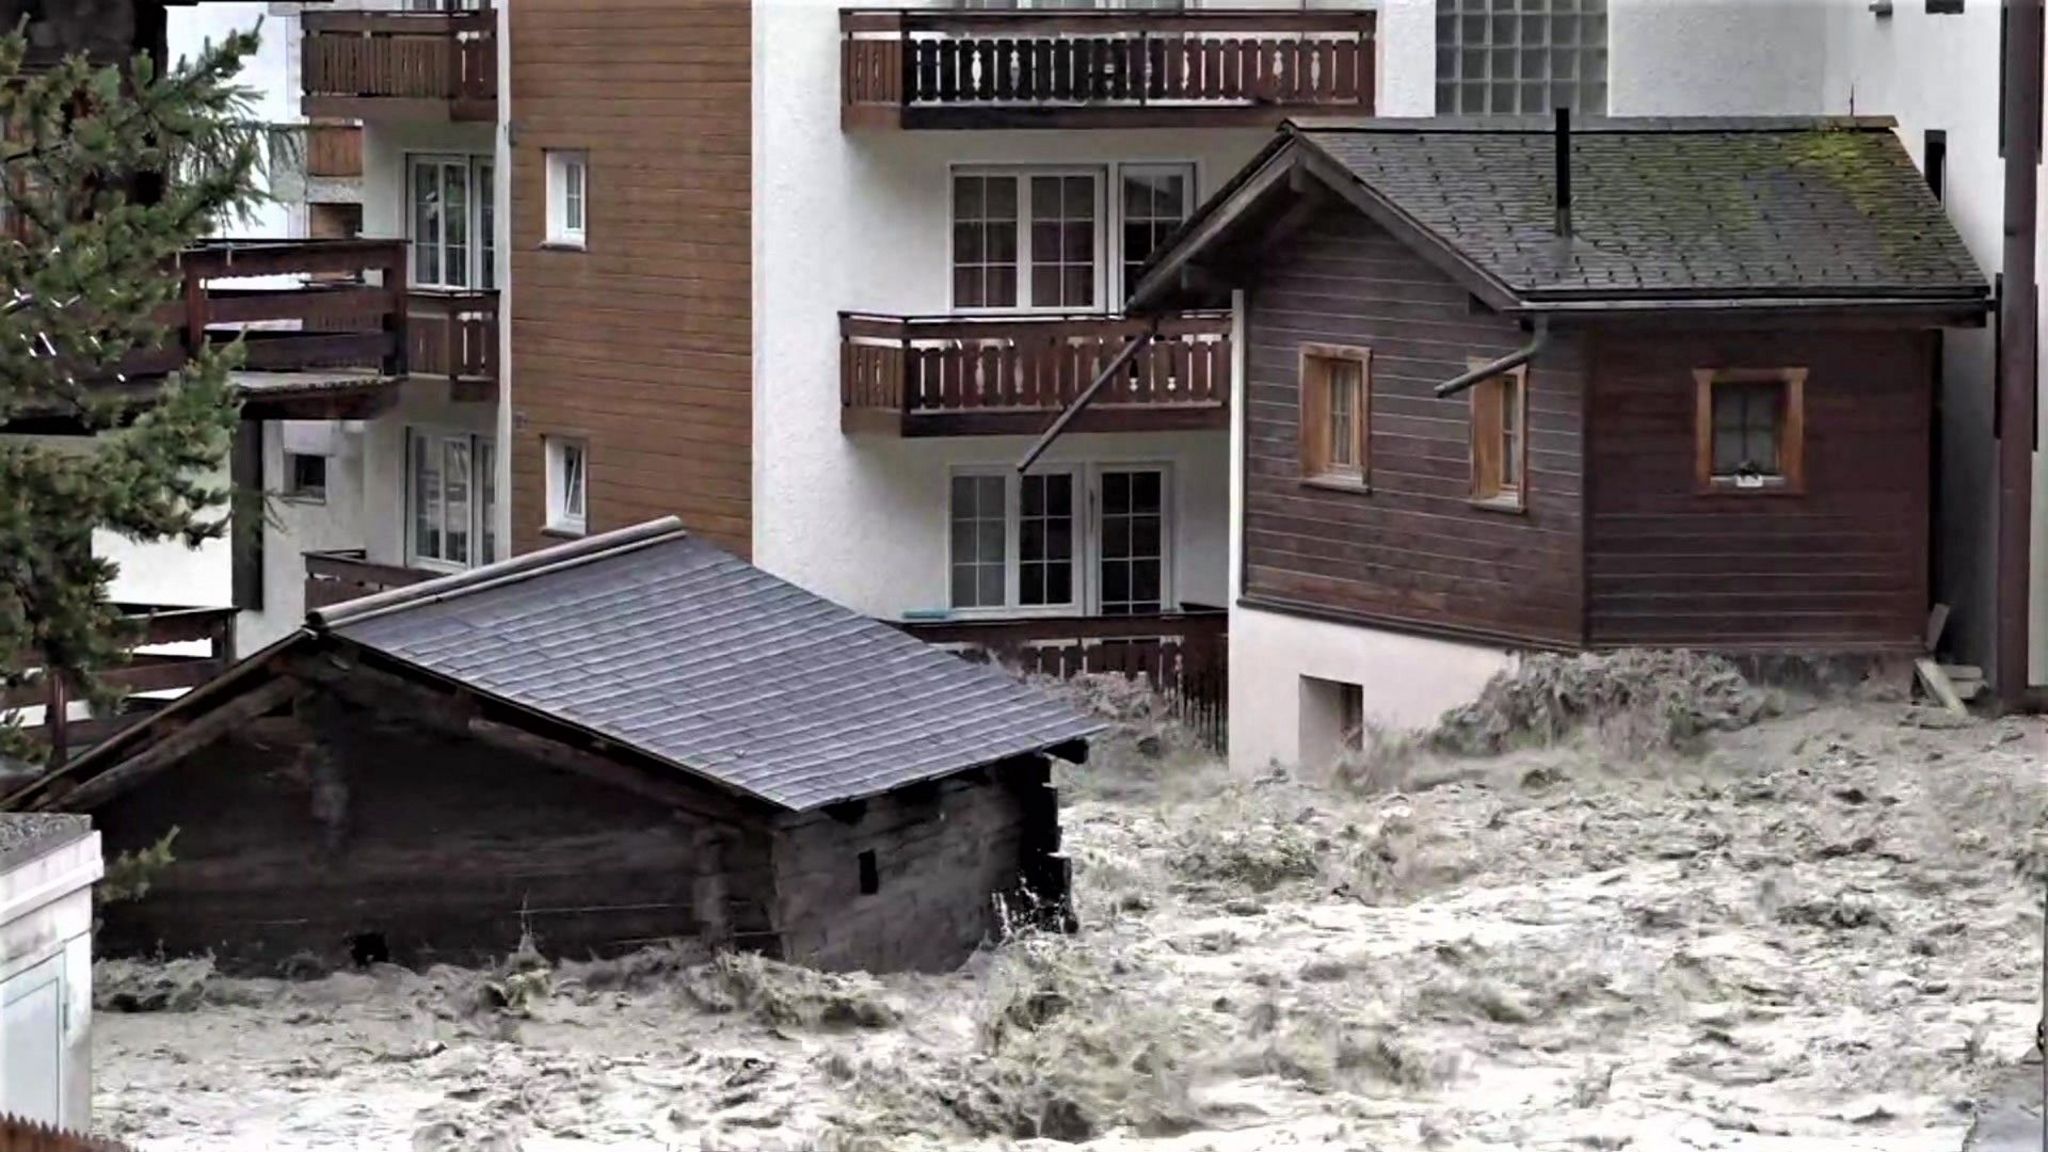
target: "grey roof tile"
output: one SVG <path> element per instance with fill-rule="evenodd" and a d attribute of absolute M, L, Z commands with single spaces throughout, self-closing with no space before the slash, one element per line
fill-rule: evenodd
<path fill-rule="evenodd" d="M 1344 167 L 1374 193 L 1522 297 L 1776 295 L 1795 297 L 1880 294 L 1968 296 L 1986 291 L 1986 280 L 1897 137 L 1882 121 L 1676 121 L 1596 124 L 1571 136 L 1572 237 L 1566 246 L 1555 235 L 1555 140 L 1550 131 L 1524 125 L 1478 130 L 1471 125 L 1359 127 L 1300 125 L 1297 134 Z"/>
<path fill-rule="evenodd" d="M 998 670 L 974 664 L 795 587 L 677 530 L 608 549 L 587 540 L 576 557 L 549 567 L 538 553 L 493 567 L 524 572 L 494 581 L 492 567 L 314 614 L 333 634 L 512 703 L 543 712 L 790 809 L 804 810 L 872 794 L 1085 738 L 1102 725 Z"/>

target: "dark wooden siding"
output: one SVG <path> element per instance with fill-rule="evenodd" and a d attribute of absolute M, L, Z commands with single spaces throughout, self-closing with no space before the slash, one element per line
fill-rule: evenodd
<path fill-rule="evenodd" d="M 1917 644 L 1925 623 L 1929 427 L 1933 345 L 1929 333 L 1864 330 L 1602 337 L 1595 343 L 1588 557 L 1591 640 L 1602 645 L 1634 644 L 1797 647 Z M 1805 496 L 1695 493 L 1695 368 L 1773 368 L 1807 367 L 1805 388 Z"/>
<path fill-rule="evenodd" d="M 1496 314 L 1474 313 L 1466 291 L 1380 228 L 1347 208 L 1333 208 L 1264 259 L 1265 272 L 1250 294 L 1247 340 L 1245 591 L 1249 599 L 1451 633 L 1549 643 L 1577 643 L 1582 635 L 1580 451 L 1581 351 L 1571 339 L 1561 339 L 1529 370 L 1530 492 L 1521 515 L 1477 508 L 1470 501 L 1469 398 L 1436 399 L 1432 388 L 1466 370 L 1470 359 L 1503 356 L 1527 340 L 1516 324 Z M 1303 485 L 1299 465 L 1299 349 L 1309 343 L 1364 345 L 1372 349 L 1370 493 L 1332 491 Z"/>
<path fill-rule="evenodd" d="M 1000 932 L 992 897 L 1000 894 L 1014 898 L 1032 871 L 1032 857 L 1052 852 L 1057 843 L 1057 817 L 1043 762 L 994 778 L 980 773 L 907 789 L 867 801 L 856 820 L 815 813 L 793 819 L 777 838 L 775 854 L 778 900 L 775 925 L 790 958 L 825 969 L 944 971 L 959 965 L 979 944 Z M 860 893 L 858 860 L 863 851 L 874 851 L 880 885 L 873 894 Z M 1046 802 L 1034 810 L 1027 793 L 1034 788 Z"/>
<path fill-rule="evenodd" d="M 664 938 L 696 936 L 707 918 L 738 932 L 765 927 L 772 898 L 769 835 L 704 820 L 491 746 L 378 723 L 362 711 L 328 712 L 312 733 L 286 740 L 274 732 L 227 738 L 92 812 L 109 857 L 146 847 L 175 826 L 174 858 L 145 900 L 108 905 L 97 944 L 106 955 L 211 952 L 225 968 L 268 972 L 301 957 L 326 965 L 346 964 L 356 935 L 378 933 L 396 963 L 487 963 L 515 949 L 526 927 L 549 955 L 615 954 Z M 762 947 L 763 936 L 739 941 Z"/>
<path fill-rule="evenodd" d="M 522 0 L 510 7 L 511 115 L 518 128 L 512 179 L 512 509 L 515 546 L 524 551 L 543 544 L 543 435 L 581 436 L 589 441 L 589 523 L 593 532 L 673 513 L 694 530 L 745 557 L 751 544 L 751 9 L 746 0 Z M 588 251 L 545 251 L 544 149 L 587 149 L 590 163 Z"/>

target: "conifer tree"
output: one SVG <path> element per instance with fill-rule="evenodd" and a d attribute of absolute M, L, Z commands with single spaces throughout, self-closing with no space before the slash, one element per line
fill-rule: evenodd
<path fill-rule="evenodd" d="M 20 29 L 0 43 L 0 430 L 52 418 L 88 435 L 54 440 L 0 434 L 0 690 L 59 675 L 97 709 L 119 702 L 101 679 L 138 635 L 107 598 L 115 566 L 92 554 L 91 533 L 103 529 L 140 541 L 176 540 L 191 546 L 226 533 L 231 492 L 219 482 L 239 414 L 229 379 L 240 349 L 204 350 L 167 375 L 124 371 L 146 362 L 152 350 L 177 349 L 182 281 L 175 266 L 180 252 L 246 213 L 261 198 L 255 182 L 261 132 L 247 123 L 248 94 L 235 79 L 256 46 L 255 33 L 234 35 L 167 70 L 143 54 L 125 65 L 93 63 L 77 55 L 47 68 L 26 68 L 27 43 Z M 35 762 L 40 747 L 14 722 L 0 721 L 0 756 Z"/>

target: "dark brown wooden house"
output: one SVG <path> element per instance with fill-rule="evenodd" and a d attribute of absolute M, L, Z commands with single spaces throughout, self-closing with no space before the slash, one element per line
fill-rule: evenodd
<path fill-rule="evenodd" d="M 306 627 L 0 804 L 90 813 L 111 856 L 151 845 L 175 827 L 174 860 L 143 901 L 106 908 L 102 952 L 212 952 L 223 965 L 261 971 L 297 958 L 480 962 L 507 953 L 528 930 L 549 954 L 609 953 L 688 936 L 828 968 L 935 969 L 954 965 L 995 929 L 995 898 L 1031 895 L 1063 908 L 1066 882 L 1047 756 L 1081 757 L 1095 724 L 998 671 L 976 666 L 786 584 L 683 532 L 671 518 L 313 612 Z"/>
<path fill-rule="evenodd" d="M 1220 302 L 1238 289 L 1243 340 L 1241 559 L 1232 632 L 1234 679 L 1289 675 L 1287 654 L 1322 642 L 1291 632 L 1261 660 L 1260 621 L 1287 617 L 1429 636 L 1499 651 L 1641 645 L 1809 651 L 1919 650 L 1929 606 L 1930 449 L 1940 328 L 1984 323 L 1988 285 L 1885 119 L 1609 121 L 1590 125 L 1373 121 L 1291 124 L 1152 261 L 1132 297 L 1133 312 Z M 1292 669 L 1308 681 L 1324 676 L 1355 694 L 1341 707 L 1374 714 L 1373 674 Z"/>

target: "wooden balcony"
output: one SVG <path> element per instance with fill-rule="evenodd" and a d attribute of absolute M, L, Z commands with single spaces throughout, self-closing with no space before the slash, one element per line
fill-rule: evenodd
<path fill-rule="evenodd" d="M 235 608 L 191 608 L 142 605 L 121 605 L 125 615 L 142 618 L 142 636 L 126 663 L 104 674 L 107 682 L 131 694 L 161 693 L 194 688 L 227 670 L 233 659 Z M 23 686 L 0 692 L 0 710 L 38 709 L 23 728 L 48 740 L 52 766 L 133 723 L 164 702 L 164 698 L 132 698 L 114 715 L 83 717 L 74 715 L 77 692 L 66 682 L 37 673 Z M 186 650 L 164 653 L 161 648 L 176 645 Z"/>
<path fill-rule="evenodd" d="M 1228 670 L 1227 613 L 1224 609 L 1188 606 L 1184 611 L 1146 615 L 1043 618 L 982 621 L 899 622 L 896 626 L 929 643 L 953 648 L 983 659 L 993 659 L 1026 673 L 1069 679 L 1083 674 L 1114 673 L 1147 680 L 1160 693 L 1173 715 L 1208 745 L 1220 751 L 1226 746 Z"/>
<path fill-rule="evenodd" d="M 455 398 L 488 401 L 497 399 L 499 337 L 497 292 L 438 292 L 414 290 L 408 299 L 408 374 L 415 379 L 443 379 L 453 387 Z"/>
<path fill-rule="evenodd" d="M 496 12 L 487 9 L 451 13 L 354 11 L 306 12 L 302 48 L 302 111 L 309 117 L 371 120 L 448 121 L 495 121 L 497 92 Z"/>
<path fill-rule="evenodd" d="M 305 608 L 309 611 L 395 588 L 408 586 L 436 578 L 440 573 L 367 561 L 365 550 L 319 551 L 304 553 L 306 572 L 304 595 Z"/>
<path fill-rule="evenodd" d="M 903 436 L 1034 435 L 1045 430 L 1125 345 L 1145 332 L 1145 321 L 1111 317 L 900 317 L 842 313 L 842 427 L 845 432 Z M 1228 427 L 1232 369 L 1231 318 L 1227 313 L 1188 313 L 1161 322 L 1158 339 L 1140 351 L 1069 426 L 1073 432 L 1162 431 Z"/>
<path fill-rule="evenodd" d="M 842 128 L 926 129 L 1259 126 L 1306 114 L 1372 115 L 1375 105 L 1374 12 L 1233 9 L 1049 11 L 1028 9 L 968 10 L 922 9 L 842 9 Z"/>

